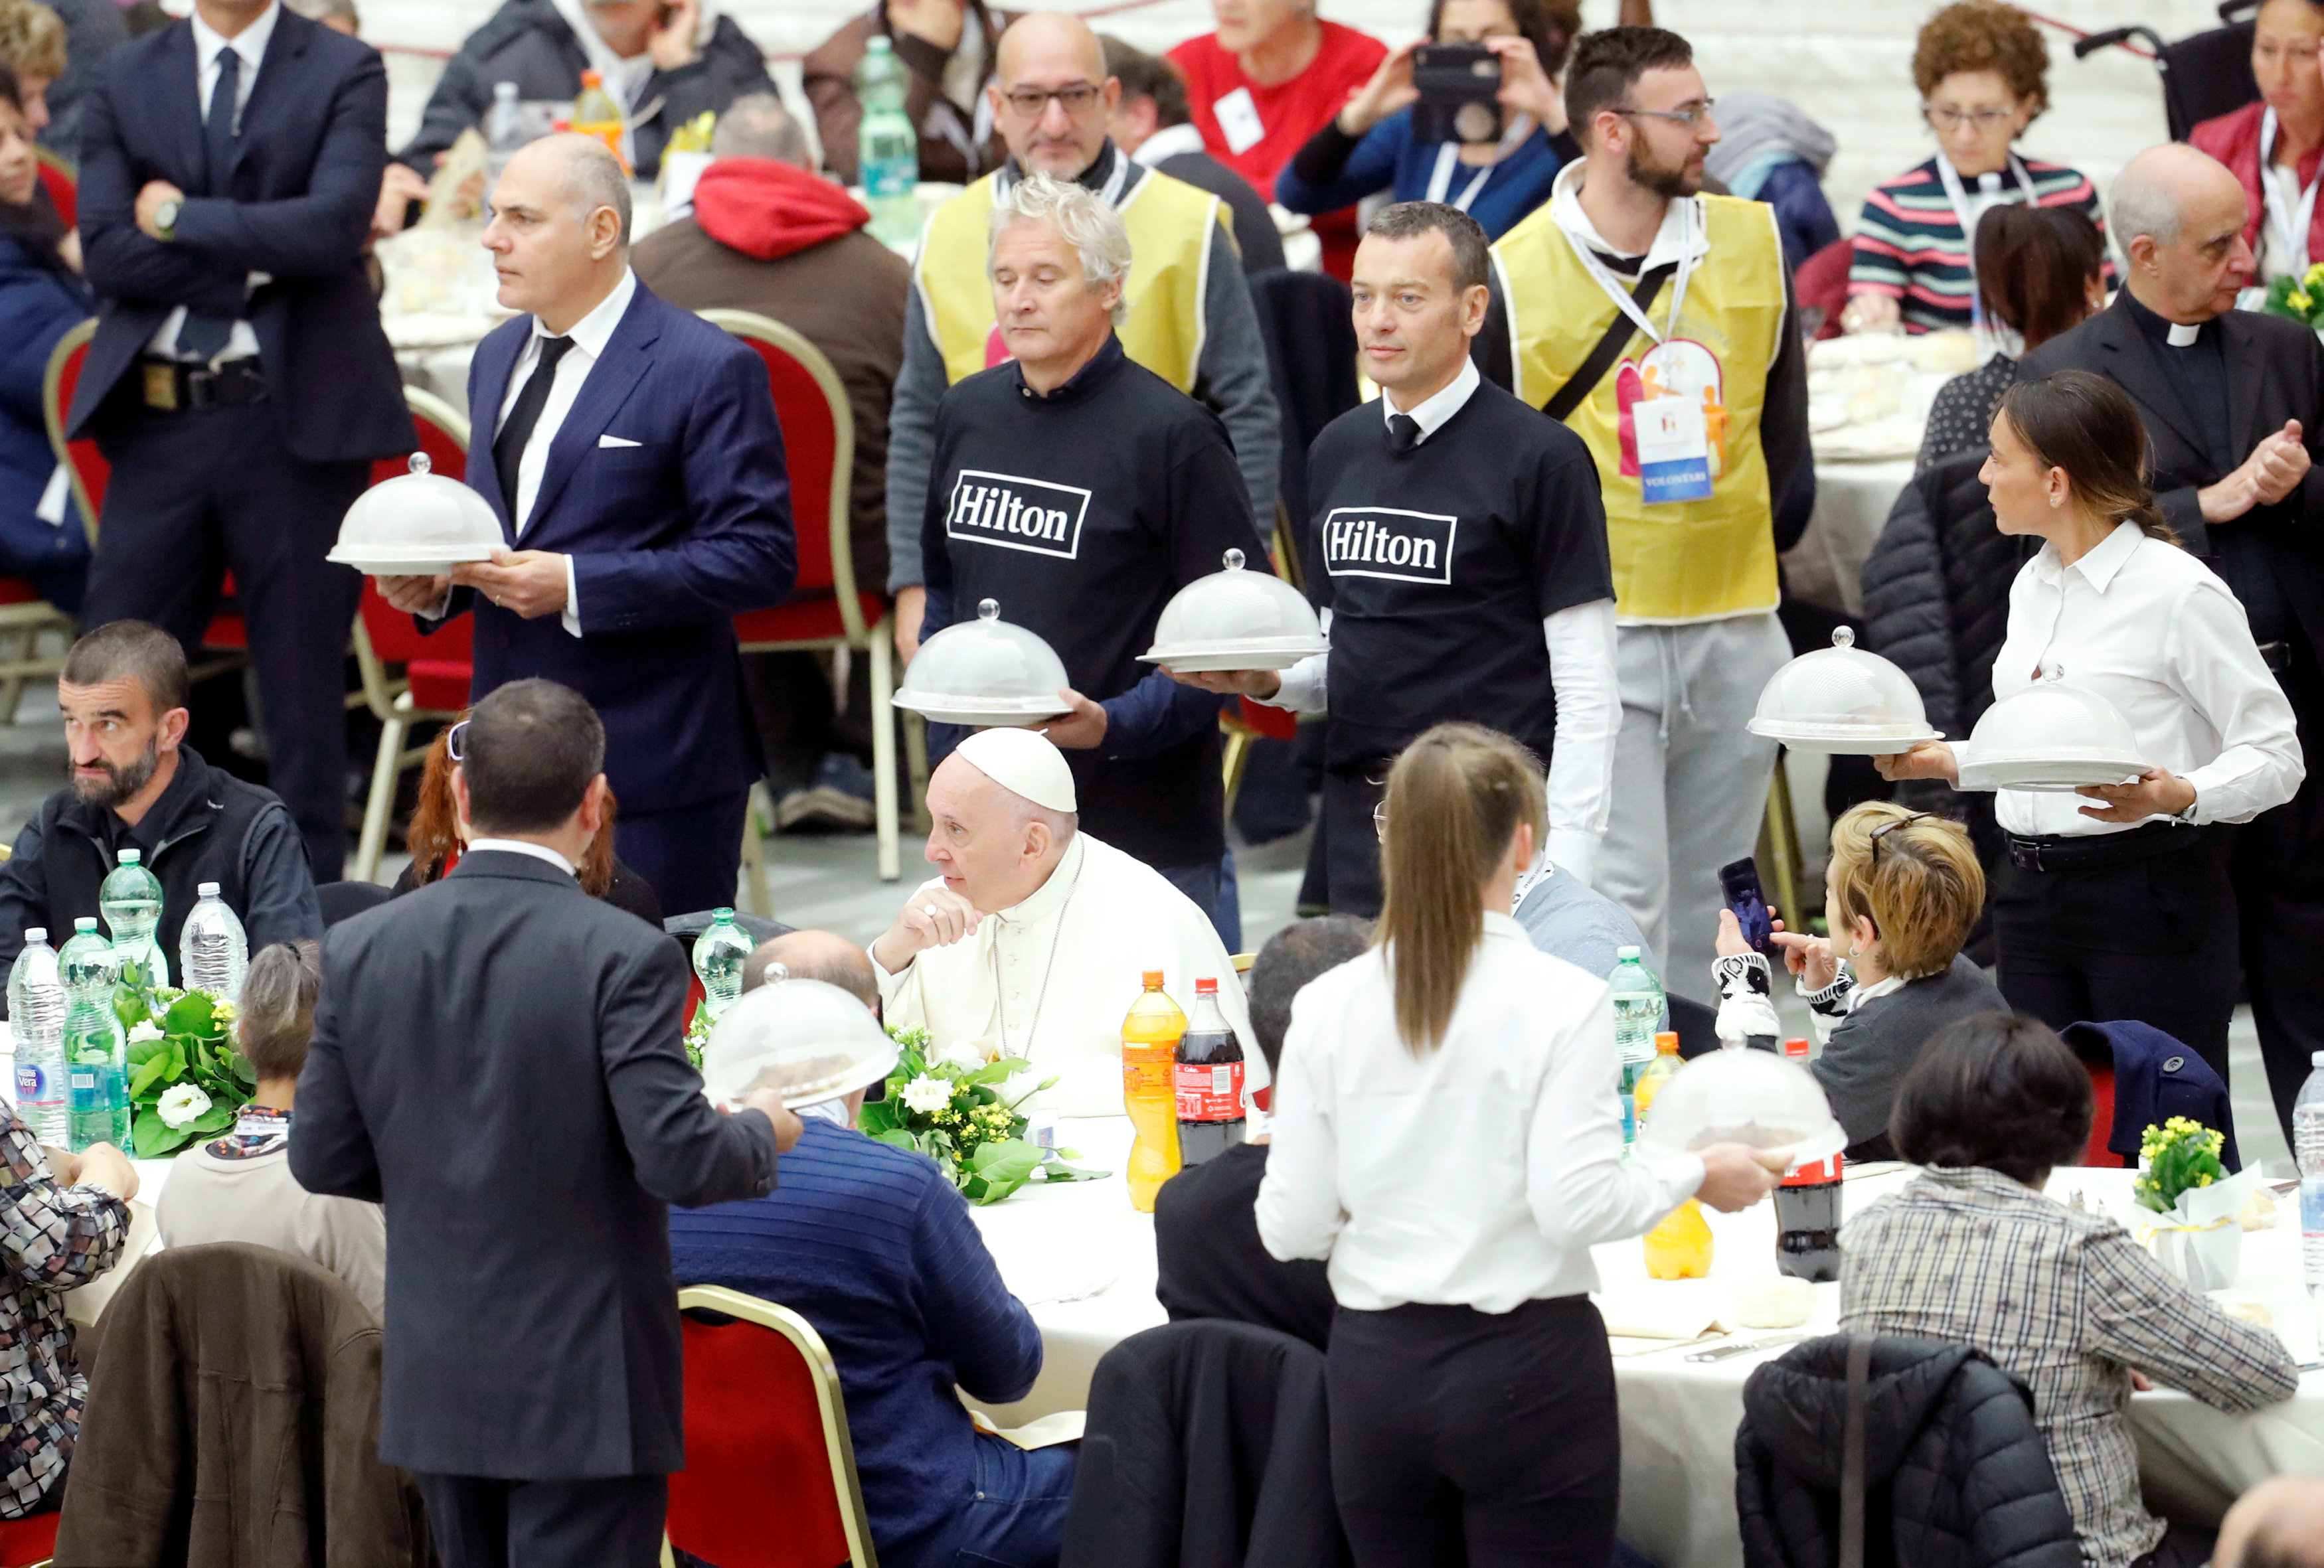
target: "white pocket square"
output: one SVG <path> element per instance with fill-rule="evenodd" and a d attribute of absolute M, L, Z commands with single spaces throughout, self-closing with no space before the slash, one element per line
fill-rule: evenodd
<path fill-rule="evenodd" d="M 598 445 L 599 448 L 632 448 L 641 445 L 638 441 L 608 434 L 600 435 Z"/>

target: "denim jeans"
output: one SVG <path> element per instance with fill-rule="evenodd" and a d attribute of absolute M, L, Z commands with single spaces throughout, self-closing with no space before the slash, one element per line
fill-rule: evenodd
<path fill-rule="evenodd" d="M 954 1557 L 930 1559 L 931 1568 L 1056 1568 L 1077 1465 L 1078 1444 L 1064 1444 L 1028 1451 L 990 1434 L 978 1434 L 974 1495 L 953 1539 Z"/>

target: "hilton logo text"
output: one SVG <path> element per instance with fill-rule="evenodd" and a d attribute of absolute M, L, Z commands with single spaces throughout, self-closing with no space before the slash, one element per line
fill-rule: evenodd
<path fill-rule="evenodd" d="M 988 471 L 964 469 L 958 474 L 948 503 L 945 525 L 948 538 L 1074 559 L 1091 493 L 1085 489 Z"/>
<path fill-rule="evenodd" d="M 1321 530 L 1325 569 L 1334 576 L 1370 576 L 1446 586 L 1452 582 L 1452 558 L 1457 521 L 1456 517 L 1385 508 L 1348 507 L 1335 509 L 1326 516 Z"/>

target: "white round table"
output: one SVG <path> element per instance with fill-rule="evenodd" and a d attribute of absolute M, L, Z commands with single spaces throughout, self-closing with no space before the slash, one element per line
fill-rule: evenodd
<path fill-rule="evenodd" d="M 973 1215 L 1007 1282 L 1029 1308 L 1045 1338 L 1044 1372 L 1025 1401 L 987 1410 L 1003 1428 L 1084 1404 L 1096 1360 L 1119 1340 L 1167 1321 L 1156 1296 L 1152 1217 L 1133 1211 L 1120 1172 L 1130 1139 L 1127 1121 L 1119 1119 L 1062 1121 L 1058 1140 L 1084 1156 L 1081 1163 L 1117 1173 L 1104 1182 L 1028 1188 Z M 1748 1375 L 1801 1339 L 1838 1330 L 1838 1284 L 1817 1285 L 1815 1315 L 1796 1330 L 1739 1333 L 1703 1343 L 1631 1336 L 1613 1337 L 1623 1446 L 1621 1536 L 1664 1568 L 1740 1568 L 1741 1552 L 1734 1499 L 1733 1444 Z M 2138 1394 L 2130 1407 L 2150 1505 L 2191 1521 L 2213 1521 L 2239 1491 L 2271 1473 L 2324 1474 L 2324 1371 L 2307 1371 L 2292 1402 L 2247 1416 L 2227 1416 L 2172 1390 Z M 1711 1273 L 1702 1280 L 1658 1282 L 1646 1277 L 1641 1242 L 1628 1240 L 1592 1250 L 1603 1287 L 1596 1297 L 1609 1326 L 1683 1336 L 1701 1332 L 1729 1309 L 1740 1284 L 1775 1274 L 1773 1204 L 1733 1215 L 1710 1214 L 1717 1244 Z M 2265 1305 L 2298 1361 L 2317 1360 L 2313 1313 L 2301 1280 L 2297 1204 L 2283 1204 L 2274 1229 L 2246 1235 L 2237 1285 L 2216 1298 Z M 2068 1170 L 2054 1176 L 2050 1190 L 2062 1197 L 2078 1189 L 2126 1224 L 2137 1224 L 2126 1170 Z M 1867 1167 L 1844 1187 L 1844 1213 L 1898 1190 L 1911 1176 L 1907 1167 Z M 1706 1363 L 1686 1359 L 1721 1343 L 1766 1342 L 1764 1348 Z"/>

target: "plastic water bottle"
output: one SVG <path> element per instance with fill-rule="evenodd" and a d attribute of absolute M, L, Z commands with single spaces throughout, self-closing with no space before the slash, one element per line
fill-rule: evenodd
<path fill-rule="evenodd" d="M 134 847 L 119 850 L 116 868 L 105 878 L 99 891 L 99 908 L 112 942 L 120 986 L 141 992 L 171 983 L 165 955 L 153 936 L 162 913 L 164 891 L 157 877 L 142 864 L 142 852 Z"/>
<path fill-rule="evenodd" d="M 70 1134 L 64 1044 L 65 997 L 60 982 L 57 953 L 47 944 L 44 927 L 29 927 L 23 932 L 24 945 L 9 974 L 8 995 L 14 1056 L 15 1102 L 18 1117 L 41 1143 L 65 1148 Z"/>
<path fill-rule="evenodd" d="M 248 949 L 246 936 L 237 917 L 220 897 L 217 882 L 202 882 L 198 886 L 199 899 L 181 927 L 180 947 L 181 977 L 186 989 L 207 991 L 226 1001 L 236 1001 L 247 971 Z"/>
<path fill-rule="evenodd" d="M 872 230 L 884 243 L 899 245 L 915 238 L 919 226 L 919 208 L 916 192 L 918 181 L 918 134 L 906 109 L 907 73 L 887 37 L 872 36 L 855 76 L 855 90 L 862 110 L 858 147 L 860 175 L 872 217 Z"/>
<path fill-rule="evenodd" d="M 2292 1113 L 2294 1155 L 2301 1179 L 2303 1279 L 2314 1301 L 2324 1289 L 2324 1051 L 2311 1055 L 2311 1073 L 2298 1093 Z"/>
<path fill-rule="evenodd" d="M 692 955 L 695 971 L 701 982 L 710 1016 L 715 1019 L 742 995 L 745 980 L 745 966 L 754 943 L 736 924 L 733 908 L 720 907 L 713 910 L 713 922 L 696 941 Z"/>
<path fill-rule="evenodd" d="M 622 107 L 604 87 L 602 74 L 586 69 L 580 75 L 581 87 L 572 109 L 569 131 L 601 142 L 621 161 L 625 174 L 630 167 L 623 145 L 627 127 Z"/>
<path fill-rule="evenodd" d="M 494 83 L 493 100 L 484 116 L 484 130 L 488 151 L 485 163 L 487 196 L 513 157 L 528 142 L 523 113 L 519 103 L 519 85 L 512 80 Z"/>
<path fill-rule="evenodd" d="M 77 918 L 76 933 L 59 955 L 60 979 L 67 1001 L 62 1044 L 67 1063 L 69 1144 L 74 1152 L 103 1141 L 126 1148 L 130 1140 L 130 1110 L 126 1088 L 125 1035 L 111 1003 L 118 973 L 110 945 L 97 932 L 95 918 Z"/>
<path fill-rule="evenodd" d="M 1665 1007 L 1665 994 L 1653 973 L 1645 964 L 1641 949 L 1632 945 L 1618 948 L 1618 964 L 1608 978 L 1613 999 L 1619 1076 L 1618 1088 L 1623 1108 L 1625 1147 L 1636 1142 L 1637 1119 L 1634 1092 L 1638 1076 L 1655 1057 L 1655 1036 Z"/>

